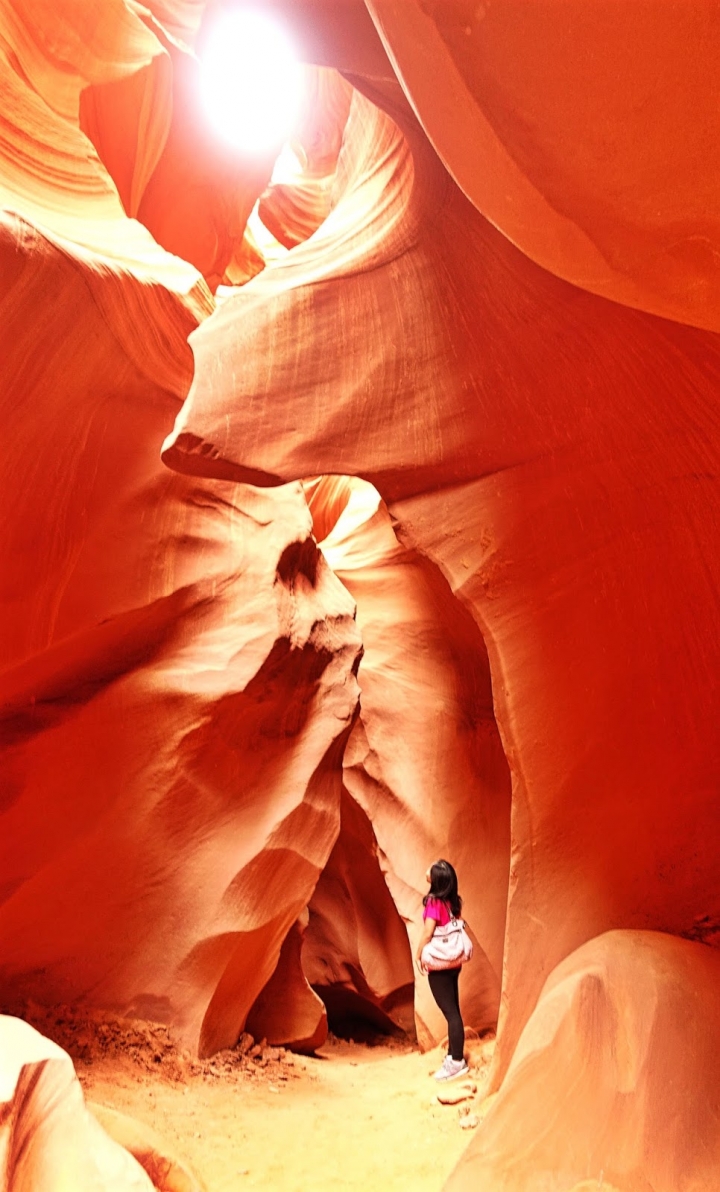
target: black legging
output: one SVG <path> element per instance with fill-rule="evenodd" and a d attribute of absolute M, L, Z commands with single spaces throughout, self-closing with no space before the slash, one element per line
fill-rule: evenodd
<path fill-rule="evenodd" d="M 457 968 L 428 972 L 429 985 L 434 998 L 448 1023 L 448 1037 L 450 1054 L 454 1060 L 462 1060 L 464 1056 L 464 1028 L 460 1012 L 459 1003 L 458 981 L 461 969 Z"/>

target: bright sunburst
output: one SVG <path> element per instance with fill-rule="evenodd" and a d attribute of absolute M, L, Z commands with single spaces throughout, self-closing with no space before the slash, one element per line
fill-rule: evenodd
<path fill-rule="evenodd" d="M 217 20 L 207 38 L 201 60 L 201 90 L 203 105 L 214 128 L 242 154 L 257 155 L 281 146 L 291 133 L 300 113 L 303 87 L 303 72 L 292 43 L 278 24 L 257 11 L 242 9 L 224 15 Z"/>

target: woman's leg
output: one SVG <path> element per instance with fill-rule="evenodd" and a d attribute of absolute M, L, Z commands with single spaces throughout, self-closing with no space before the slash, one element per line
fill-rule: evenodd
<path fill-rule="evenodd" d="M 459 1003 L 459 977 L 462 969 L 458 967 L 450 971 L 454 979 L 453 986 L 454 1005 L 456 1012 L 453 1019 L 453 1026 L 449 1028 L 449 1040 L 452 1058 L 463 1058 L 464 1052 L 465 1033 Z"/>
<path fill-rule="evenodd" d="M 448 1023 L 448 1029 L 449 1051 L 452 1058 L 457 1061 L 462 1060 L 464 1056 L 464 1029 L 459 1008 L 458 980 L 461 969 L 433 971 L 428 973 L 429 985 L 435 1000 Z"/>

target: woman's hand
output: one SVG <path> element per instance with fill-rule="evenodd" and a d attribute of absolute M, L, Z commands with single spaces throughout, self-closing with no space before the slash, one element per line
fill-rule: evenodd
<path fill-rule="evenodd" d="M 424 975 L 429 971 L 424 965 L 422 959 L 422 951 L 432 938 L 436 927 L 436 921 L 428 916 L 423 922 L 421 936 L 418 942 L 416 951 L 415 962 L 419 972 Z"/>

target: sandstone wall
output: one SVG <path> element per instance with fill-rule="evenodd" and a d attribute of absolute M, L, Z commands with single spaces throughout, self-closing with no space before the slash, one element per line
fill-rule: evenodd
<path fill-rule="evenodd" d="M 497 1079 L 501 1077 L 549 971 L 584 941 L 617 925 L 712 937 L 719 914 L 713 876 L 717 842 L 716 599 L 718 341 L 714 334 L 616 304 L 556 279 L 513 248 L 442 175 L 409 125 L 407 142 L 388 118 L 356 96 L 338 173 L 345 187 L 322 231 L 281 266 L 258 277 L 192 338 L 197 374 L 166 450 L 168 462 L 188 472 L 270 480 L 334 470 L 362 475 L 384 496 L 403 542 L 436 563 L 483 633 L 489 655 L 495 713 L 513 782 L 510 888 Z M 250 356 L 243 344 L 267 345 L 270 335 L 281 351 Z M 329 360 L 322 344 L 343 342 L 343 354 Z"/>
<path fill-rule="evenodd" d="M 167 1019 L 201 1052 L 232 1042 L 252 1014 L 258 1028 L 309 1046 L 324 1033 L 325 1015 L 301 970 L 304 925 L 310 975 L 384 1013 L 409 982 L 404 936 L 381 879 L 415 937 L 424 868 L 440 851 L 456 858 L 481 961 L 462 978 L 467 1013 L 484 1026 L 501 1014 L 494 1085 L 501 1092 L 456 1187 L 482 1173 L 499 1189 L 531 1176 L 512 1166 L 516 1140 L 557 1188 L 579 1189 L 601 1169 L 625 1192 L 640 1176 L 669 1190 L 683 1178 L 711 1188 L 700 1162 L 716 1124 L 708 1070 L 697 1054 L 697 1023 L 709 1022 L 720 915 L 715 877 L 718 842 L 718 241 L 714 16 L 709 5 L 627 8 L 553 4 L 347 0 L 341 21 L 324 0 L 272 4 L 308 29 L 307 56 L 356 83 L 345 124 L 345 84 L 323 89 L 325 145 L 303 182 L 264 196 L 265 217 L 291 251 L 265 264 L 244 227 L 273 163 L 243 173 L 207 145 L 192 118 L 193 38 L 203 39 L 201 4 L 158 0 L 151 13 L 108 0 L 88 23 L 82 4 L 6 3 L 2 9 L 0 150 L 3 554 L 0 682 L 2 758 L 0 984 L 5 996 L 92 1002 Z M 534 1089 L 572 1082 L 599 1050 L 598 1082 L 583 1089 L 568 1137 L 593 1163 L 560 1169 L 557 1134 L 531 1132 Z M 678 1105 L 664 1088 L 655 1042 L 637 1026 L 643 998 L 653 998 L 673 1055 L 688 1054 L 681 1136 L 662 1127 Z M 657 1161 L 624 1148 L 622 1114 L 656 1143 Z M 424 1041 L 442 1029 L 421 991 L 416 1018 Z M 213 300 L 210 290 L 260 271 L 244 286 Z M 607 1050 L 645 1057 L 613 1069 Z M 677 988 L 689 1022 L 678 1024 Z"/>

